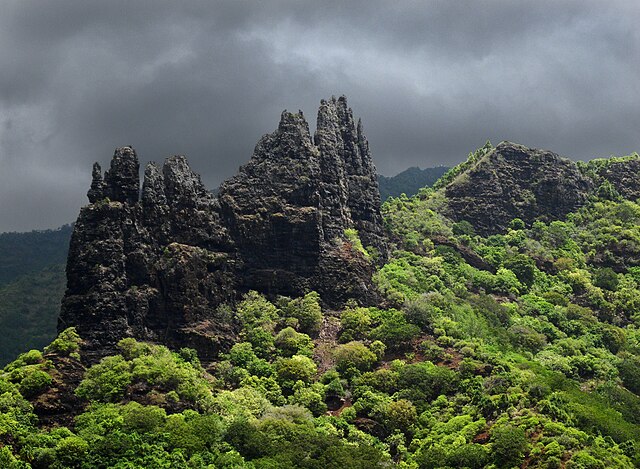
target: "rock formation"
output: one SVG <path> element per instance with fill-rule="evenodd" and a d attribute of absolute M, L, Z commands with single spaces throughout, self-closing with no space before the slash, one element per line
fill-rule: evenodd
<path fill-rule="evenodd" d="M 372 264 L 352 250 L 344 235 L 345 229 L 356 229 L 364 245 L 373 247 L 386 257 L 386 247 L 379 208 L 380 202 L 375 171 L 361 127 L 354 124 L 351 110 L 347 108 L 346 98 L 322 101 L 318 116 L 317 131 L 313 141 L 303 115 L 283 112 L 278 130 L 260 139 L 250 162 L 241 168 L 239 174 L 224 183 L 219 192 L 222 215 L 237 246 L 244 265 L 243 284 L 261 292 L 299 295 L 308 290 L 317 290 L 328 305 L 336 305 L 351 297 L 371 302 L 375 295 L 369 281 L 372 273 Z"/>
<path fill-rule="evenodd" d="M 128 337 L 161 342 L 174 347 L 187 346 L 196 348 L 205 361 L 234 342 L 235 325 L 224 305 L 234 303 L 244 292 L 254 289 L 269 295 L 300 295 L 316 289 L 328 307 L 337 307 L 350 298 L 369 304 L 378 299 L 371 282 L 373 267 L 371 260 L 352 248 L 344 230 L 357 229 L 364 246 L 372 246 L 382 261 L 388 255 L 379 207 L 380 201 L 375 171 L 361 124 L 356 124 L 344 97 L 322 102 L 318 115 L 317 131 L 313 140 L 303 114 L 283 112 L 277 131 L 261 138 L 251 159 L 238 174 L 221 186 L 218 199 L 206 190 L 183 156 L 169 157 L 161 168 L 152 163 L 146 167 L 140 195 L 139 162 L 132 147 L 118 148 L 104 177 L 98 164 L 94 165 L 88 206 L 82 208 L 73 233 L 67 267 L 68 284 L 59 320 L 59 330 L 74 325 L 87 344 L 86 355 L 90 362 L 111 352 L 119 339 Z"/>
<path fill-rule="evenodd" d="M 595 185 L 591 179 L 582 174 L 575 163 L 548 151 L 527 148 L 521 145 L 508 142 L 502 142 L 470 168 L 456 177 L 453 181 L 444 188 L 447 215 L 457 221 L 465 220 L 471 223 L 478 234 L 487 235 L 503 232 L 513 218 L 521 218 L 525 223 L 530 224 L 537 219 L 548 221 L 560 219 L 585 204 Z"/>

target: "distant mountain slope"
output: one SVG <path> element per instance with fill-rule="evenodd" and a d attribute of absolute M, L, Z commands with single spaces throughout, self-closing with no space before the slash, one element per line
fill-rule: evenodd
<path fill-rule="evenodd" d="M 22 275 L 39 271 L 48 266 L 56 264 L 65 264 L 72 230 L 72 225 L 65 225 L 54 230 L 33 231 L 24 233 L 0 233 L 0 286 L 12 282 Z"/>
<path fill-rule="evenodd" d="M 32 349 L 40 349 L 54 338 L 56 334 L 56 323 L 65 286 L 65 275 L 63 263 L 46 267 L 40 271 L 22 276 L 13 282 L 0 287 L 0 329 L 2 336 L 0 343 L 0 367 L 16 358 L 19 353 Z"/>
<path fill-rule="evenodd" d="M 417 167 L 411 167 L 394 176 L 390 177 L 378 175 L 378 181 L 381 200 L 384 201 L 390 197 L 396 197 L 403 193 L 408 196 L 412 196 L 416 194 L 420 188 L 433 185 L 439 178 L 447 172 L 450 168 L 442 166 L 437 167 L 421 169 Z"/>
<path fill-rule="evenodd" d="M 57 317 L 66 282 L 64 270 L 72 228 L 69 224 L 56 229 L 18 233 L 0 233 L 0 330 L 2 334 L 0 341 L 0 366 L 15 358 L 19 353 L 32 348 L 41 348 L 55 337 Z"/>

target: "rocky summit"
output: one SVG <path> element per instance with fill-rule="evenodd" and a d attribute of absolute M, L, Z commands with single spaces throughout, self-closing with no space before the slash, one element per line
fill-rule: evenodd
<path fill-rule="evenodd" d="M 221 185 L 218 198 L 207 190 L 182 156 L 172 156 L 160 167 L 152 163 L 146 167 L 141 191 L 138 159 L 133 147 L 118 148 L 105 174 L 96 162 L 88 196 L 90 204 L 81 209 L 72 237 L 67 266 L 67 290 L 63 300 L 58 330 L 74 325 L 85 340 L 87 360 L 93 361 L 112 352 L 119 339 L 127 337 L 160 342 L 175 347 L 194 347 L 205 360 L 228 348 L 235 340 L 236 326 L 224 305 L 232 304 L 250 289 L 272 296 L 281 295 L 297 296 L 312 290 L 319 292 L 326 307 L 338 307 L 351 298 L 368 305 L 378 300 L 371 282 L 375 260 L 383 261 L 387 256 L 376 173 L 360 121 L 356 123 L 344 97 L 321 102 L 314 138 L 302 113 L 283 112 L 278 130 L 261 138 L 250 161 L 235 176 Z M 360 241 L 369 251 L 359 248 Z"/>
<path fill-rule="evenodd" d="M 457 221 L 469 221 L 478 233 L 486 236 L 504 231 L 513 218 L 521 218 L 527 225 L 538 219 L 548 221 L 560 219 L 585 204 L 590 193 L 593 189 L 593 181 L 582 173 L 575 163 L 549 151 L 529 148 L 509 142 L 502 142 L 459 175 L 444 188 L 448 216 Z"/>

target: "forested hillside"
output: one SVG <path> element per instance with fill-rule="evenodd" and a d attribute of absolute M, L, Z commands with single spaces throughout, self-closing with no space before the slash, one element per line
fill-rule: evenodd
<path fill-rule="evenodd" d="M 411 167 L 401 172 L 394 176 L 388 176 L 378 175 L 378 181 L 381 201 L 385 201 L 390 197 L 398 197 L 403 193 L 409 196 L 417 195 L 418 190 L 424 187 L 431 186 L 444 174 L 451 168 L 441 166 L 423 169 L 416 167 Z"/>
<path fill-rule="evenodd" d="M 51 341 L 56 335 L 56 325 L 60 307 L 60 301 L 64 293 L 65 282 L 64 265 L 56 264 L 45 268 L 35 273 L 21 276 L 16 281 L 0 287 L 0 329 L 3 333 L 0 343 L 0 366 L 14 359 L 24 350 L 34 348 L 40 349 Z"/>
<path fill-rule="evenodd" d="M 397 467 L 408 468 L 634 468 L 640 463 L 640 204 L 622 197 L 613 185 L 602 179 L 584 205 L 560 220 L 527 224 L 516 217 L 504 232 L 481 237 L 467 220 L 455 222 L 446 216 L 444 185 L 422 190 L 414 197 L 390 198 L 382 210 L 392 244 L 391 258 L 374 273 L 374 282 L 383 298 L 377 306 L 360 306 L 354 301 L 337 310 L 322 308 L 322 299 L 313 291 L 300 298 L 268 297 L 251 291 L 236 305 L 221 306 L 216 317 L 237 325 L 239 339 L 226 354 L 202 363 L 192 348 L 173 350 L 129 338 L 120 340 L 117 353 L 91 366 L 82 362 L 82 338 L 69 328 L 43 352 L 27 352 L 0 373 L 0 464 L 4 467 L 89 467 L 344 468 Z M 352 255 L 370 259 L 376 254 L 350 232 Z M 451 182 L 463 173 L 464 168 L 449 174 Z"/>
<path fill-rule="evenodd" d="M 14 232 L 0 233 L 0 286 L 11 282 L 22 275 L 36 272 L 48 266 L 62 264 L 66 262 L 68 248 L 72 230 L 72 225 L 64 225 L 56 230 L 43 230 L 20 233 Z"/>
<path fill-rule="evenodd" d="M 66 282 L 64 270 L 72 228 L 69 224 L 58 229 L 20 233 L 0 233 L 0 330 L 4 331 L 0 344 L 0 366 L 16 358 L 18 354 L 29 348 L 41 348 L 48 344 L 56 335 L 56 323 Z"/>

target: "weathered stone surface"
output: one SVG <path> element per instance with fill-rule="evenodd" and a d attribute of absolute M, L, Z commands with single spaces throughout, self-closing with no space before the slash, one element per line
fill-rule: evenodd
<path fill-rule="evenodd" d="M 309 290 L 317 290 L 326 304 L 336 306 L 353 297 L 370 304 L 376 297 L 370 281 L 373 270 L 372 264 L 360 254 L 354 252 L 345 237 L 345 229 L 357 229 L 365 246 L 374 246 L 385 258 L 387 251 L 379 208 L 380 203 L 376 174 L 361 127 L 357 127 L 343 97 L 322 102 L 318 114 L 317 131 L 313 142 L 303 113 L 283 113 L 277 130 L 261 139 L 250 162 L 241 168 L 239 174 L 222 185 L 218 194 L 224 219 L 236 244 L 245 267 L 242 273 L 244 287 L 272 294 L 300 295 Z"/>
<path fill-rule="evenodd" d="M 92 175 L 92 180 L 90 188 L 87 195 L 90 203 L 95 203 L 101 200 L 105 197 L 105 184 L 103 180 L 101 167 L 100 164 L 96 162 L 93 166 Z"/>
<path fill-rule="evenodd" d="M 59 330 L 74 324 L 85 341 L 85 350 L 89 360 L 114 351 L 117 340 L 129 336 L 180 346 L 197 342 L 204 357 L 211 356 L 234 337 L 232 323 L 215 322 L 208 327 L 193 328 L 198 322 L 215 317 L 217 307 L 235 296 L 234 280 L 235 256 L 232 242 L 218 220 L 217 203 L 188 166 L 184 157 L 170 157 L 164 164 L 161 173 L 153 163 L 146 168 L 142 198 L 138 194 L 138 160 L 130 146 L 116 150 L 110 169 L 105 176 L 105 186 L 102 194 L 98 194 L 99 178 L 94 169 L 91 197 L 95 202 L 82 209 L 74 228 L 67 265 L 67 291 L 63 300 L 59 324 Z"/>
<path fill-rule="evenodd" d="M 372 262 L 353 248 L 345 235 L 345 229 L 357 229 L 364 245 L 375 247 L 383 260 L 387 254 L 376 175 L 361 124 L 356 125 L 345 98 L 322 101 L 318 116 L 318 129 L 313 140 L 303 114 L 283 112 L 277 131 L 261 138 L 250 161 L 235 176 L 221 186 L 218 199 L 207 190 L 182 155 L 168 158 L 161 168 L 154 164 L 147 165 L 140 195 L 138 156 L 131 147 L 118 148 L 103 179 L 99 165 L 94 165 L 88 206 L 82 209 L 74 228 L 67 267 L 68 284 L 59 320 L 59 330 L 74 324 L 85 341 L 85 355 L 90 362 L 113 351 L 118 340 L 125 337 L 161 342 L 173 347 L 194 346 L 205 360 L 228 348 L 235 339 L 235 323 L 220 306 L 233 303 L 250 288 L 269 295 L 300 295 L 313 289 L 319 292 L 327 306 L 339 306 L 351 297 L 368 304 L 378 300 L 370 279 L 374 269 Z"/>
<path fill-rule="evenodd" d="M 132 203 L 137 202 L 139 197 L 139 163 L 134 149 L 128 146 L 117 149 L 111 161 L 110 169 L 105 173 L 104 180 L 104 196 L 113 201 Z"/>
<path fill-rule="evenodd" d="M 479 234 L 488 235 L 504 231 L 513 218 L 520 218 L 528 224 L 537 219 L 548 221 L 560 219 L 585 204 L 594 185 L 592 180 L 581 173 L 575 163 L 548 151 L 533 149 L 509 142 L 502 142 L 493 150 L 477 162 L 475 166 L 462 173 L 444 189 L 446 200 L 446 214 L 456 221 L 466 220 L 471 223 Z"/>

